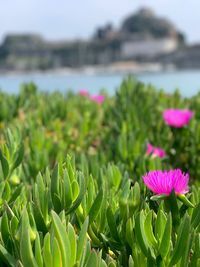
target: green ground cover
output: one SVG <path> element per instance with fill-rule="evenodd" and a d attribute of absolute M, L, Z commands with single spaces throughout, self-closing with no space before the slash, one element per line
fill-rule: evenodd
<path fill-rule="evenodd" d="M 50 93 L 40 92 L 34 84 L 27 84 L 22 87 L 19 94 L 15 95 L 0 92 L 0 253 L 0 266 L 37 267 L 107 267 L 122 266 L 126 267 L 165 266 L 200 266 L 200 110 L 200 94 L 188 99 L 182 98 L 178 91 L 170 95 L 127 77 L 113 97 L 106 96 L 103 103 L 99 104 L 87 97 L 70 92 L 63 94 L 58 92 Z M 150 170 L 169 170 L 178 168 L 190 174 L 189 192 L 181 198 L 173 191 L 168 197 L 156 196 L 145 186 L 142 177 Z M 189 124 L 181 128 L 174 128 L 167 125 L 163 119 L 163 111 L 170 108 L 189 109 L 193 111 L 194 115 Z M 148 142 L 165 150 L 166 156 L 161 158 L 151 154 L 147 155 Z"/>

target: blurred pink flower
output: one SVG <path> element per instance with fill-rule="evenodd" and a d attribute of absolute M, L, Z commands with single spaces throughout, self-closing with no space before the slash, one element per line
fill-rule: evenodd
<path fill-rule="evenodd" d="M 156 156 L 162 158 L 166 156 L 166 152 L 161 148 L 157 147 L 154 147 L 152 144 L 148 143 L 147 145 L 147 149 L 146 153 L 147 155 L 151 155 Z"/>
<path fill-rule="evenodd" d="M 101 95 L 94 95 L 90 96 L 90 99 L 95 102 L 99 104 L 102 104 L 104 102 L 105 98 L 105 96 Z"/>
<path fill-rule="evenodd" d="M 176 170 L 164 171 L 159 170 L 151 171 L 149 172 L 142 177 L 145 184 L 150 190 L 156 194 L 160 194 L 169 195 L 174 190 L 177 195 L 182 194 L 186 194 L 189 190 L 188 186 L 189 178 L 189 174 L 185 173 L 184 173 L 179 169 L 174 169 Z"/>
<path fill-rule="evenodd" d="M 168 109 L 163 112 L 163 117 L 166 124 L 173 127 L 178 128 L 180 128 L 188 124 L 192 117 L 193 117 L 194 113 L 192 111 L 185 109 L 186 110 L 176 109 Z"/>
<path fill-rule="evenodd" d="M 89 96 L 89 92 L 87 90 L 83 89 L 79 91 L 79 95 L 84 96 Z"/>

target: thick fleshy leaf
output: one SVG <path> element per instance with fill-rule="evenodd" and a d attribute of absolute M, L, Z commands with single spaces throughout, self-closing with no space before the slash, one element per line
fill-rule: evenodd
<path fill-rule="evenodd" d="M 55 234 L 56 237 L 58 242 L 62 257 L 62 260 L 63 266 L 68 266 L 70 267 L 70 264 L 71 252 L 69 238 L 68 238 L 66 230 L 59 217 L 53 210 L 51 213 L 52 214 L 52 218 Z"/>
<path fill-rule="evenodd" d="M 38 267 L 43 267 L 43 261 L 42 254 L 42 250 L 40 242 L 40 238 L 38 232 L 36 233 L 35 248 L 35 259 L 37 263 Z"/>
<path fill-rule="evenodd" d="M 75 264 L 76 258 L 76 249 L 77 251 L 76 242 L 76 235 L 73 227 L 69 222 L 68 227 L 68 234 L 70 245 L 71 253 L 70 266 L 73 266 Z"/>
<path fill-rule="evenodd" d="M 86 245 L 87 235 L 87 231 L 89 222 L 89 218 L 87 217 L 83 225 L 79 234 L 79 236 L 77 242 L 77 252 L 76 261 L 79 262 L 80 262 L 82 255 L 84 249 Z"/>
<path fill-rule="evenodd" d="M 157 215 L 156 223 L 155 227 L 156 239 L 159 241 L 157 242 L 161 242 L 163 235 L 167 219 L 164 213 L 161 209 L 159 209 Z"/>
<path fill-rule="evenodd" d="M 92 251 L 90 256 L 85 266 L 86 267 L 98 267 L 98 259 L 97 255 L 95 251 Z"/>
<path fill-rule="evenodd" d="M 144 223 L 144 228 L 147 239 L 150 245 L 154 246 L 155 248 L 157 245 L 157 241 L 154 235 L 152 224 L 152 211 L 150 211 L 147 215 L 145 220 Z"/>
<path fill-rule="evenodd" d="M 52 256 L 51 247 L 50 235 L 48 232 L 44 238 L 43 256 L 44 260 L 45 267 L 53 267 L 53 260 Z"/>
<path fill-rule="evenodd" d="M 91 209 L 90 207 L 89 216 L 89 220 L 90 224 L 94 221 L 100 211 L 101 206 L 103 198 L 103 190 L 101 189 L 97 195 L 93 203 Z"/>
<path fill-rule="evenodd" d="M 120 238 L 119 237 L 117 228 L 114 216 L 112 212 L 112 211 L 111 207 L 108 207 L 106 214 L 107 216 L 107 220 L 111 235 L 112 235 L 113 239 L 117 241 L 118 242 L 120 242 Z"/>
<path fill-rule="evenodd" d="M 33 267 L 37 267 L 37 264 L 34 257 L 31 244 L 31 239 L 29 229 L 30 228 L 28 214 L 26 210 L 23 211 L 22 220 L 22 225 L 20 239 L 20 252 L 22 260 L 23 265 L 26 266 Z"/>
<path fill-rule="evenodd" d="M 170 250 L 171 235 L 172 229 L 172 221 L 171 214 L 169 214 L 167 220 L 165 227 L 165 228 L 161 242 L 159 249 L 160 255 L 161 253 L 162 258 L 165 258 L 168 254 Z"/>
<path fill-rule="evenodd" d="M 145 218 L 144 213 L 142 210 L 137 216 L 135 222 L 135 234 L 138 242 L 142 251 L 147 258 L 148 256 L 148 250 L 149 248 L 145 232 L 144 228 L 144 224 Z"/>
<path fill-rule="evenodd" d="M 182 202 L 188 207 L 194 208 L 194 204 L 189 201 L 188 198 L 187 199 L 185 195 L 178 195 L 178 199 Z"/>
<path fill-rule="evenodd" d="M 4 178 L 5 179 L 6 179 L 9 173 L 9 164 L 7 160 L 4 156 L 0 148 L 0 159 L 3 172 Z"/>
<path fill-rule="evenodd" d="M 184 254 L 185 252 L 186 247 L 188 246 L 190 231 L 190 219 L 188 215 L 186 214 L 183 220 L 180 225 L 178 234 L 177 239 L 172 256 L 169 266 L 174 266 L 180 259 Z"/>
<path fill-rule="evenodd" d="M 199 223 L 200 225 L 200 202 L 194 209 L 192 215 L 191 221 L 191 225 L 195 228 L 198 227 Z"/>
<path fill-rule="evenodd" d="M 80 187 L 80 192 L 78 196 L 75 201 L 74 201 L 72 205 L 66 213 L 69 214 L 71 213 L 78 208 L 79 204 L 80 205 L 86 191 L 86 182 L 85 178 L 82 173 L 79 172 L 78 174 L 80 183 L 79 185 Z"/>
<path fill-rule="evenodd" d="M 13 256 L 0 244 L 0 257 L 3 261 L 4 263 L 9 264 L 7 265 L 11 267 L 15 267 L 17 266 L 17 262 Z"/>
<path fill-rule="evenodd" d="M 23 143 L 21 143 L 18 148 L 15 152 L 13 159 L 13 161 L 10 172 L 14 172 L 12 171 L 15 170 L 21 163 L 23 159 L 24 153 L 24 147 Z"/>

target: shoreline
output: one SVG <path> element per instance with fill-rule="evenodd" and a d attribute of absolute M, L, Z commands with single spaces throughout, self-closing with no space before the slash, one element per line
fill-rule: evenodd
<path fill-rule="evenodd" d="M 69 67 L 62 68 L 42 70 L 37 69 L 35 70 L 0 70 L 0 76 L 7 76 L 30 75 L 56 75 L 54 74 L 66 76 L 71 75 L 82 75 L 93 76 L 100 75 L 98 76 L 105 75 L 135 75 L 149 73 L 157 73 L 167 71 L 175 71 L 179 70 L 177 69 L 172 65 L 164 66 L 159 63 L 139 63 L 141 64 L 134 62 L 118 62 L 111 64 L 104 66 L 106 65 L 90 66 L 86 66 L 78 68 L 67 68 Z"/>

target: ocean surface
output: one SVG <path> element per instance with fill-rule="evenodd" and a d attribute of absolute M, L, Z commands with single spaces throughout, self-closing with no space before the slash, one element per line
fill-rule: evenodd
<path fill-rule="evenodd" d="M 20 85 L 25 82 L 29 82 L 31 81 L 37 84 L 40 90 L 49 91 L 59 90 L 64 92 L 70 89 L 77 93 L 81 89 L 87 89 L 89 92 L 94 94 L 97 93 L 102 89 L 106 89 L 108 93 L 112 95 L 119 86 L 123 79 L 126 75 L 119 74 L 111 75 L 80 74 L 80 73 L 75 74 L 53 73 L 37 73 L 33 74 L 29 73 L 30 74 L 14 74 L 6 75 L 0 74 L 0 90 L 5 91 L 11 93 L 15 93 L 19 92 Z M 163 89 L 167 92 L 172 93 L 175 89 L 179 89 L 183 96 L 192 96 L 196 94 L 200 89 L 200 70 L 191 71 L 165 72 L 149 73 L 134 75 L 137 79 L 145 83 L 154 85 L 159 89 Z"/>

